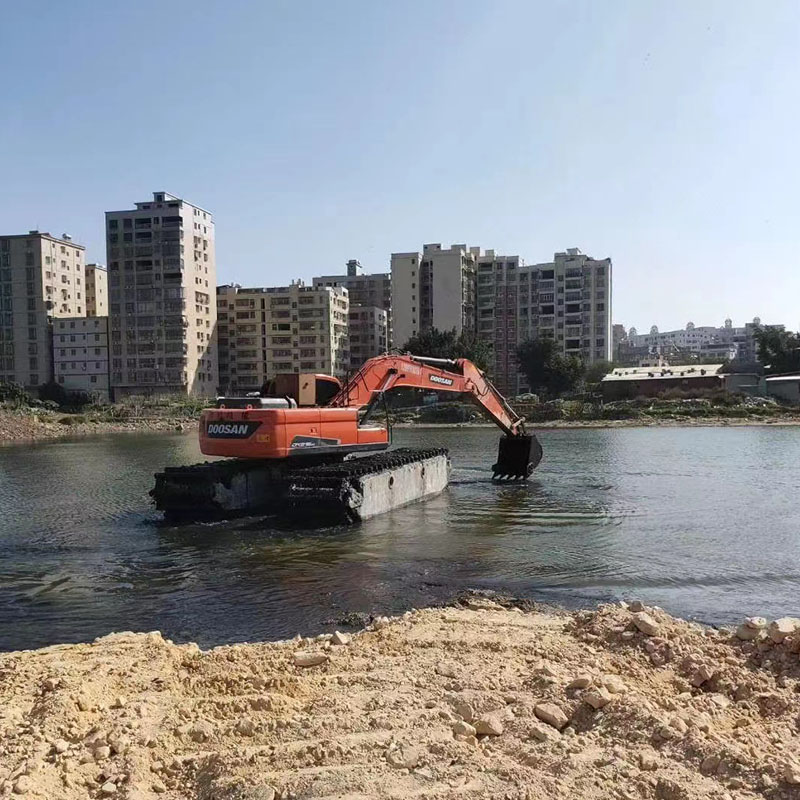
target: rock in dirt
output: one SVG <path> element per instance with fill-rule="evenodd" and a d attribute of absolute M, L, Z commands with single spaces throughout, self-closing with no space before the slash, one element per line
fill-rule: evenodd
<path fill-rule="evenodd" d="M 735 631 L 735 636 L 742 641 L 750 641 L 755 639 L 760 636 L 762 632 L 761 629 L 749 626 L 746 624 L 740 624 Z"/>
<path fill-rule="evenodd" d="M 330 640 L 331 645 L 340 646 L 348 645 L 350 641 L 351 637 L 349 635 L 342 633 L 338 631 L 335 631 Z"/>
<path fill-rule="evenodd" d="M 621 677 L 617 675 L 610 674 L 602 676 L 602 686 L 612 694 L 622 694 L 627 690 L 624 682 Z"/>
<path fill-rule="evenodd" d="M 569 720 L 565 712 L 557 705 L 553 703 L 543 703 L 535 706 L 534 713 L 537 718 L 559 730 L 566 726 Z"/>
<path fill-rule="evenodd" d="M 635 625 L 638 630 L 648 636 L 653 636 L 657 634 L 660 628 L 658 622 L 650 615 L 646 612 L 637 612 L 632 615 L 634 625 Z"/>
<path fill-rule="evenodd" d="M 392 766 L 399 769 L 413 769 L 419 762 L 422 752 L 421 748 L 402 745 L 398 747 L 389 749 L 386 753 L 386 760 Z"/>
<path fill-rule="evenodd" d="M 593 680 L 591 676 L 587 674 L 580 675 L 575 678 L 567 685 L 567 689 L 582 689 L 587 688 L 592 685 Z"/>
<path fill-rule="evenodd" d="M 307 668 L 319 665 L 328 661 L 329 657 L 326 653 L 311 651 L 298 651 L 293 654 L 293 659 L 296 666 Z"/>
<path fill-rule="evenodd" d="M 789 761 L 784 766 L 782 776 L 784 781 L 792 785 L 796 785 L 800 784 L 800 766 L 797 762 Z"/>
<path fill-rule="evenodd" d="M 454 708 L 455 713 L 468 723 L 472 723 L 475 717 L 475 709 L 471 704 L 465 701 L 461 701 L 456 704 Z"/>
<path fill-rule="evenodd" d="M 468 736 L 476 736 L 476 728 L 464 721 L 457 721 L 452 726 L 453 735 Z"/>
<path fill-rule="evenodd" d="M 604 708 L 613 698 L 609 691 L 604 687 L 600 687 L 587 692 L 582 698 L 586 703 L 596 710 Z"/>
<path fill-rule="evenodd" d="M 549 726 L 538 724 L 533 724 L 530 729 L 530 733 L 531 737 L 541 742 L 553 741 L 559 737 L 558 731 Z"/>
<path fill-rule="evenodd" d="M 504 729 L 502 722 L 497 714 L 491 714 L 482 716 L 475 721 L 473 727 L 478 735 L 498 736 L 502 734 Z"/>
<path fill-rule="evenodd" d="M 758 616 L 746 618 L 743 624 L 747 627 L 756 630 L 761 630 L 767 627 L 767 622 L 766 618 Z"/>
<path fill-rule="evenodd" d="M 792 617 L 782 617 L 771 622 L 766 630 L 769 637 L 774 643 L 782 643 L 786 637 L 794 633 L 800 626 L 800 619 Z"/>
<path fill-rule="evenodd" d="M 117 791 L 117 785 L 113 782 L 109 781 L 100 786 L 100 791 L 101 795 L 105 796 L 109 796 L 114 795 Z"/>

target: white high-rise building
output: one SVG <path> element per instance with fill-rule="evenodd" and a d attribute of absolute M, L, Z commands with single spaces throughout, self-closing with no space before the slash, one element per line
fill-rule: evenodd
<path fill-rule="evenodd" d="M 0 236 L 0 381 L 18 383 L 30 389 L 50 381 L 53 376 L 51 325 L 54 318 L 85 316 L 84 247 L 76 243 L 65 233 L 60 238 L 36 230 L 22 235 Z"/>
<path fill-rule="evenodd" d="M 105 266 L 98 264 L 86 264 L 85 268 L 86 280 L 86 316 L 99 316 L 108 317 L 108 278 Z"/>
<path fill-rule="evenodd" d="M 391 255 L 392 321 L 392 344 L 401 348 L 413 335 L 435 328 L 442 331 L 455 329 L 457 334 L 475 329 L 475 302 L 476 264 L 481 249 L 457 243 L 446 249 L 437 243 L 424 245 L 422 251 L 395 253 Z"/>
<path fill-rule="evenodd" d="M 109 281 L 109 307 L 113 390 L 115 397 L 140 394 L 178 394 L 206 396 L 215 394 L 218 386 L 215 240 L 214 222 L 210 212 L 166 192 L 154 192 L 152 200 L 136 203 L 135 209 L 106 212 L 107 257 Z"/>
<path fill-rule="evenodd" d="M 278 374 L 315 372 L 344 377 L 349 370 L 348 331 L 349 302 L 347 289 L 340 287 L 310 287 L 297 280 L 289 286 L 262 288 L 244 288 L 234 284 L 218 286 L 216 291 L 219 310 L 219 337 L 220 383 L 223 392 L 258 391 L 265 382 Z"/>

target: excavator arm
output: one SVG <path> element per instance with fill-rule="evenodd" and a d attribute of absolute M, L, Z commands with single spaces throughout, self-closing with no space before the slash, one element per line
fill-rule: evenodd
<path fill-rule="evenodd" d="M 541 459 L 542 450 L 535 436 L 526 434 L 523 418 L 516 413 L 480 369 L 467 359 L 449 360 L 407 355 L 388 354 L 369 359 L 331 400 L 328 406 L 358 408 L 372 405 L 393 389 L 404 387 L 422 388 L 465 395 L 492 421 L 504 432 L 497 461 L 493 466 L 494 478 L 526 479 Z"/>

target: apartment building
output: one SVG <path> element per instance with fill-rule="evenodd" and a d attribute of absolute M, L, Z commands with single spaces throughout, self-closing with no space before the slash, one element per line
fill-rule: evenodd
<path fill-rule="evenodd" d="M 327 275 L 313 278 L 312 283 L 314 287 L 343 287 L 348 290 L 350 305 L 372 306 L 391 312 L 392 297 L 391 292 L 391 273 L 364 273 L 363 268 L 358 260 L 353 259 L 346 262 L 346 275 Z"/>
<path fill-rule="evenodd" d="M 730 318 L 726 319 L 723 326 L 696 326 L 693 322 L 689 322 L 684 329 L 661 331 L 654 324 L 648 334 L 639 334 L 632 327 L 628 339 L 633 347 L 646 348 L 652 353 L 666 354 L 671 349 L 686 354 L 715 357 L 722 359 L 735 359 L 744 363 L 754 363 L 758 361 L 757 347 L 755 337 L 756 332 L 760 327 L 783 330 L 783 325 L 762 325 L 760 318 L 756 317 L 743 326 L 734 326 Z"/>
<path fill-rule="evenodd" d="M 210 212 L 171 194 L 155 192 L 152 200 L 136 203 L 134 209 L 106 212 L 106 222 L 112 389 L 115 397 L 142 394 L 178 394 L 205 396 L 216 394 L 218 385 L 215 238 L 214 222 Z"/>
<path fill-rule="evenodd" d="M 372 306 L 356 305 L 351 305 L 349 311 L 349 331 L 350 371 L 356 371 L 369 359 L 387 352 L 389 337 L 388 314 L 385 309 Z"/>
<path fill-rule="evenodd" d="M 502 393 L 515 393 L 517 388 L 517 371 L 516 350 L 520 340 L 518 323 L 519 319 L 518 294 L 521 270 L 525 262 L 518 256 L 503 256 L 490 249 L 478 256 L 476 293 L 477 303 L 477 335 L 492 344 L 492 363 L 489 369 L 493 381 Z"/>
<path fill-rule="evenodd" d="M 347 289 L 349 297 L 350 355 L 351 368 L 357 368 L 367 359 L 387 351 L 391 345 L 391 273 L 364 273 L 363 268 L 358 260 L 352 259 L 346 263 L 346 275 L 327 275 L 313 278 L 313 287 L 342 287 Z"/>
<path fill-rule="evenodd" d="M 0 381 L 19 383 L 30 389 L 52 380 L 53 372 L 51 341 L 51 321 L 55 318 L 82 316 L 85 312 L 84 247 L 76 243 L 65 233 L 60 237 L 34 230 L 26 234 L 0 236 Z"/>
<path fill-rule="evenodd" d="M 612 288 L 612 263 L 610 258 L 594 259 L 584 254 L 577 248 L 570 248 L 563 252 L 555 252 L 553 262 L 531 265 L 521 268 L 518 288 L 519 306 L 518 336 L 520 340 L 548 337 L 554 339 L 561 355 L 578 357 L 587 365 L 600 360 L 611 360 L 612 352 L 611 304 Z M 519 375 L 518 392 L 527 390 L 523 378 Z"/>
<path fill-rule="evenodd" d="M 55 319 L 52 327 L 54 374 L 55 381 L 70 393 L 86 393 L 100 401 L 107 402 L 110 398 L 110 384 L 107 316 L 92 316 L 90 317 L 71 317 Z"/>
<path fill-rule="evenodd" d="M 220 385 L 223 392 L 255 391 L 276 374 L 291 372 L 318 372 L 343 377 L 349 369 L 348 328 L 349 300 L 347 289 L 341 287 L 305 286 L 301 280 L 284 287 L 244 288 L 235 284 L 219 286 L 216 291 L 219 311 L 219 329 Z"/>
<path fill-rule="evenodd" d="M 86 316 L 96 317 L 108 317 L 108 279 L 106 267 L 100 264 L 85 264 L 86 311 Z"/>
<path fill-rule="evenodd" d="M 391 254 L 392 344 L 401 348 L 406 341 L 417 333 L 434 328 L 441 330 L 455 329 L 459 334 L 464 330 L 475 331 L 476 287 L 476 267 L 481 248 L 457 244 L 445 249 L 438 243 L 423 245 L 423 250 Z"/>

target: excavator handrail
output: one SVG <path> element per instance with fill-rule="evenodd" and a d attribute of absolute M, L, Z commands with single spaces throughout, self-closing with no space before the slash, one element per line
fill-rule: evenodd
<path fill-rule="evenodd" d="M 361 367 L 342 387 L 328 405 L 335 407 L 364 407 L 391 389 L 406 386 L 468 395 L 483 412 L 509 436 L 525 435 L 524 419 L 514 411 L 503 396 L 479 368 L 467 359 L 439 359 L 409 354 L 385 354 L 368 360 Z"/>

